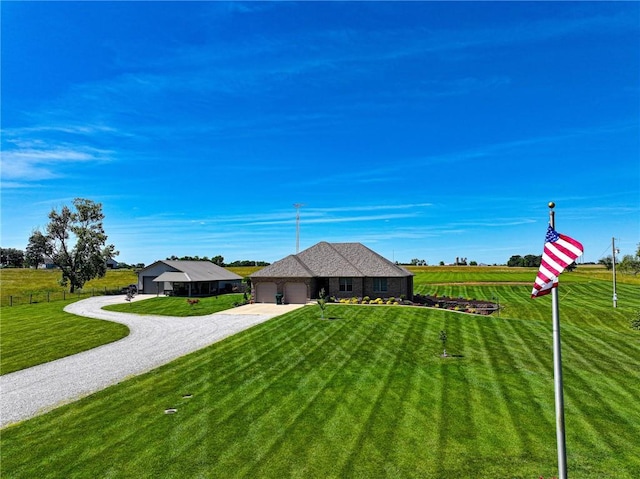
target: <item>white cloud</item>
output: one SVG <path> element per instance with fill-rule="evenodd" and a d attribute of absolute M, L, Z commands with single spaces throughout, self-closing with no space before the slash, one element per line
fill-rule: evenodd
<path fill-rule="evenodd" d="M 64 166 L 85 162 L 109 160 L 111 151 L 83 145 L 50 143 L 40 140 L 14 140 L 5 142 L 10 146 L 4 148 L 0 156 L 1 174 L 3 180 L 13 180 L 22 185 L 27 182 L 47 180 L 64 176 Z"/>

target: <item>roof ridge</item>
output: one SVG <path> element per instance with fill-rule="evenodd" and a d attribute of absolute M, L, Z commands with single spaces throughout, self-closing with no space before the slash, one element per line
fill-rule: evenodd
<path fill-rule="evenodd" d="M 363 276 L 366 276 L 359 268 L 350 261 L 336 249 L 333 243 L 331 243 L 327 242 L 328 245 L 334 250 L 337 255 L 344 259 L 344 261 L 352 267 L 359 273 Z M 342 243 L 343 244 L 359 244 L 363 246 L 365 246 L 360 243 L 354 242 L 356 243 Z M 336 244 L 340 244 L 340 243 L 336 243 Z"/>
<path fill-rule="evenodd" d="M 296 255 L 289 255 L 291 256 L 296 260 L 298 264 L 304 268 L 311 276 L 314 276 L 315 275 L 313 271 L 298 257 L 298 254 L 294 254 Z"/>

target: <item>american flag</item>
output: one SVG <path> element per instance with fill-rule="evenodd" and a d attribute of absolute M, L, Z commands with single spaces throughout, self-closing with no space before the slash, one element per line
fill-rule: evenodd
<path fill-rule="evenodd" d="M 558 281 L 558 277 L 564 270 L 568 266 L 583 254 L 584 249 L 581 243 L 565 235 L 557 233 L 549 224 L 546 236 L 545 241 L 541 264 L 534 284 L 531 296 L 533 298 L 551 293 L 552 288 L 557 287 Z"/>

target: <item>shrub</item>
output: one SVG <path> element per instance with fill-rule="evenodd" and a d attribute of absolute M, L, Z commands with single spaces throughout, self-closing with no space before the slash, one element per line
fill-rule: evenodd
<path fill-rule="evenodd" d="M 630 324 L 630 326 L 632 329 L 640 331 L 640 310 L 636 312 L 636 317 L 631 319 Z"/>
<path fill-rule="evenodd" d="M 365 304 L 366 304 L 370 302 L 370 298 L 369 296 L 365 296 L 362 301 L 364 305 Z"/>

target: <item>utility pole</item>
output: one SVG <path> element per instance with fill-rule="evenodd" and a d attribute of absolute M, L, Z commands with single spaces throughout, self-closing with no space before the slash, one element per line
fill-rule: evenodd
<path fill-rule="evenodd" d="M 300 219 L 299 212 L 300 208 L 305 205 L 301 203 L 296 203 L 293 205 L 295 209 L 296 207 L 296 254 L 300 253 L 299 252 L 299 223 Z"/>
<path fill-rule="evenodd" d="M 619 253 L 619 250 L 616 250 L 615 243 L 615 239 L 616 238 L 612 237 L 612 255 L 613 261 L 612 260 L 613 283 L 613 307 L 617 309 L 617 302 L 616 281 L 616 253 Z"/>

